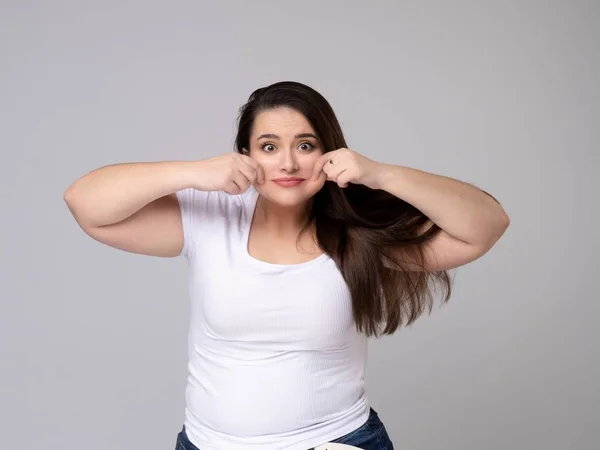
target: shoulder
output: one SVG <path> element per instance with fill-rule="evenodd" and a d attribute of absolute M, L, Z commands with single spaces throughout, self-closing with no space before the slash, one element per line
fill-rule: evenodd
<path fill-rule="evenodd" d="M 187 188 L 176 192 L 176 196 L 179 202 L 184 236 L 184 246 L 181 253 L 189 258 L 194 255 L 197 245 L 204 245 L 208 242 L 215 240 L 219 241 L 245 224 L 252 215 L 253 202 L 259 194 L 252 188 L 239 195 L 232 195 L 222 191 L 201 191 L 191 188 Z"/>
<path fill-rule="evenodd" d="M 252 206 L 258 195 L 258 193 L 254 187 L 250 186 L 251 187 L 241 194 L 234 195 L 221 191 L 201 191 L 191 188 L 185 189 L 175 192 L 183 214 L 195 216 L 220 216 L 225 217 L 233 213 L 237 213 L 241 209 L 246 209 Z"/>

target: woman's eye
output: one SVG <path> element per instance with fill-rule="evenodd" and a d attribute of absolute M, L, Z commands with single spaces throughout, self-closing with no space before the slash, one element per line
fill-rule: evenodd
<path fill-rule="evenodd" d="M 263 144 L 262 150 L 269 152 L 274 150 L 274 146 L 271 144 L 265 144 L 264 146 Z"/>
<path fill-rule="evenodd" d="M 314 146 L 310 143 L 302 143 L 300 147 L 304 150 L 310 150 L 314 148 Z"/>

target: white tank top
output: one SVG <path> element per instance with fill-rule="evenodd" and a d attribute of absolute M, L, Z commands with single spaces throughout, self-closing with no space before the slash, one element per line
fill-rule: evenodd
<path fill-rule="evenodd" d="M 184 244 L 182 252 L 189 262 L 190 317 L 188 378 L 186 392 L 185 428 L 190 441 L 201 450 L 305 450 L 349 433 L 366 422 L 369 414 L 369 405 L 365 391 L 364 374 L 367 355 L 367 337 L 356 331 L 348 287 L 332 259 L 325 254 L 305 263 L 290 265 L 272 264 L 255 259 L 248 252 L 247 245 L 250 226 L 259 193 L 252 187 L 242 195 L 230 195 L 223 192 L 207 192 L 188 189 L 177 192 L 183 220 Z"/>

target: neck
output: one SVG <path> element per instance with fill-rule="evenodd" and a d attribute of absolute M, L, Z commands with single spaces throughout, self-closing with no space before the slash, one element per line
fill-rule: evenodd
<path fill-rule="evenodd" d="M 310 204 L 306 204 L 294 206 L 284 206 L 275 204 L 269 201 L 260 195 L 256 207 L 255 220 L 259 221 L 263 226 L 272 232 L 281 235 L 290 232 L 295 233 L 306 225 Z"/>

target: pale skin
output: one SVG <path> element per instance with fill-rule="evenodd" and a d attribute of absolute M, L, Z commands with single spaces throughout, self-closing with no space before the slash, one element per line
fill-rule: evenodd
<path fill-rule="evenodd" d="M 258 183 L 254 186 L 260 194 L 252 224 L 248 245 L 248 251 L 253 257 L 268 262 L 282 264 L 295 264 L 310 260 L 322 253 L 312 232 L 299 236 L 306 218 L 306 210 L 311 197 L 322 188 L 326 180 L 325 174 L 313 177 L 313 169 L 323 153 L 318 140 L 308 121 L 299 113 L 287 108 L 262 112 L 256 119 L 250 139 L 250 149 L 245 149 L 248 155 L 260 165 L 264 172 L 264 183 Z M 297 177 L 305 180 L 298 186 L 289 188 L 278 186 L 273 180 L 283 177 Z"/>
<path fill-rule="evenodd" d="M 275 110 L 265 112 L 257 118 L 250 154 L 264 168 L 267 180 L 284 174 L 305 177 L 310 173 L 310 180 L 303 191 L 283 193 L 268 185 L 256 187 L 265 199 L 258 204 L 262 207 L 262 216 L 257 214 L 254 222 L 249 249 L 266 259 L 289 259 L 283 256 L 274 255 L 276 245 L 268 245 L 274 240 L 292 242 L 301 228 L 305 203 L 328 180 L 336 183 L 342 188 L 348 187 L 348 183 L 362 184 L 373 189 L 382 189 L 406 201 L 419 209 L 443 230 L 424 247 L 425 267 L 430 270 L 449 270 L 476 260 L 490 250 L 509 225 L 509 219 L 500 204 L 476 187 L 451 178 L 437 175 L 406 167 L 376 162 L 350 149 L 343 148 L 323 154 L 316 138 L 295 138 L 295 136 L 315 133 L 302 115 L 292 110 Z M 311 249 L 300 256 L 288 258 L 301 261 L 314 257 L 319 248 L 310 236 L 301 241 L 305 249 Z M 410 268 L 417 270 L 422 269 L 405 261 Z M 278 137 L 259 138 L 264 134 L 270 134 Z M 282 195 L 289 197 L 284 201 Z"/>
<path fill-rule="evenodd" d="M 179 254 L 183 245 L 181 214 L 174 192 L 189 187 L 200 190 L 222 190 L 231 194 L 242 193 L 252 184 L 260 194 L 249 237 L 248 250 L 253 257 L 272 263 L 293 264 L 313 259 L 321 253 L 312 233 L 301 236 L 299 247 L 297 242 L 311 197 L 329 180 L 343 188 L 352 183 L 384 190 L 404 200 L 418 208 L 444 231 L 425 245 L 425 267 L 430 270 L 447 270 L 472 262 L 490 250 L 509 225 L 509 218 L 498 203 L 478 188 L 457 180 L 401 166 L 381 163 L 370 159 L 351 149 L 341 148 L 324 154 L 312 128 L 304 116 L 290 109 L 280 108 L 261 112 L 256 119 L 246 154 L 228 154 L 199 161 L 118 164 L 97 169 L 79 179 L 68 188 L 64 195 L 67 205 L 80 226 L 91 237 L 105 244 L 125 251 L 155 256 L 171 257 Z M 282 187 L 273 180 L 282 177 L 296 177 L 304 179 L 298 186 Z M 407 268 L 422 270 L 407 261 Z"/>

